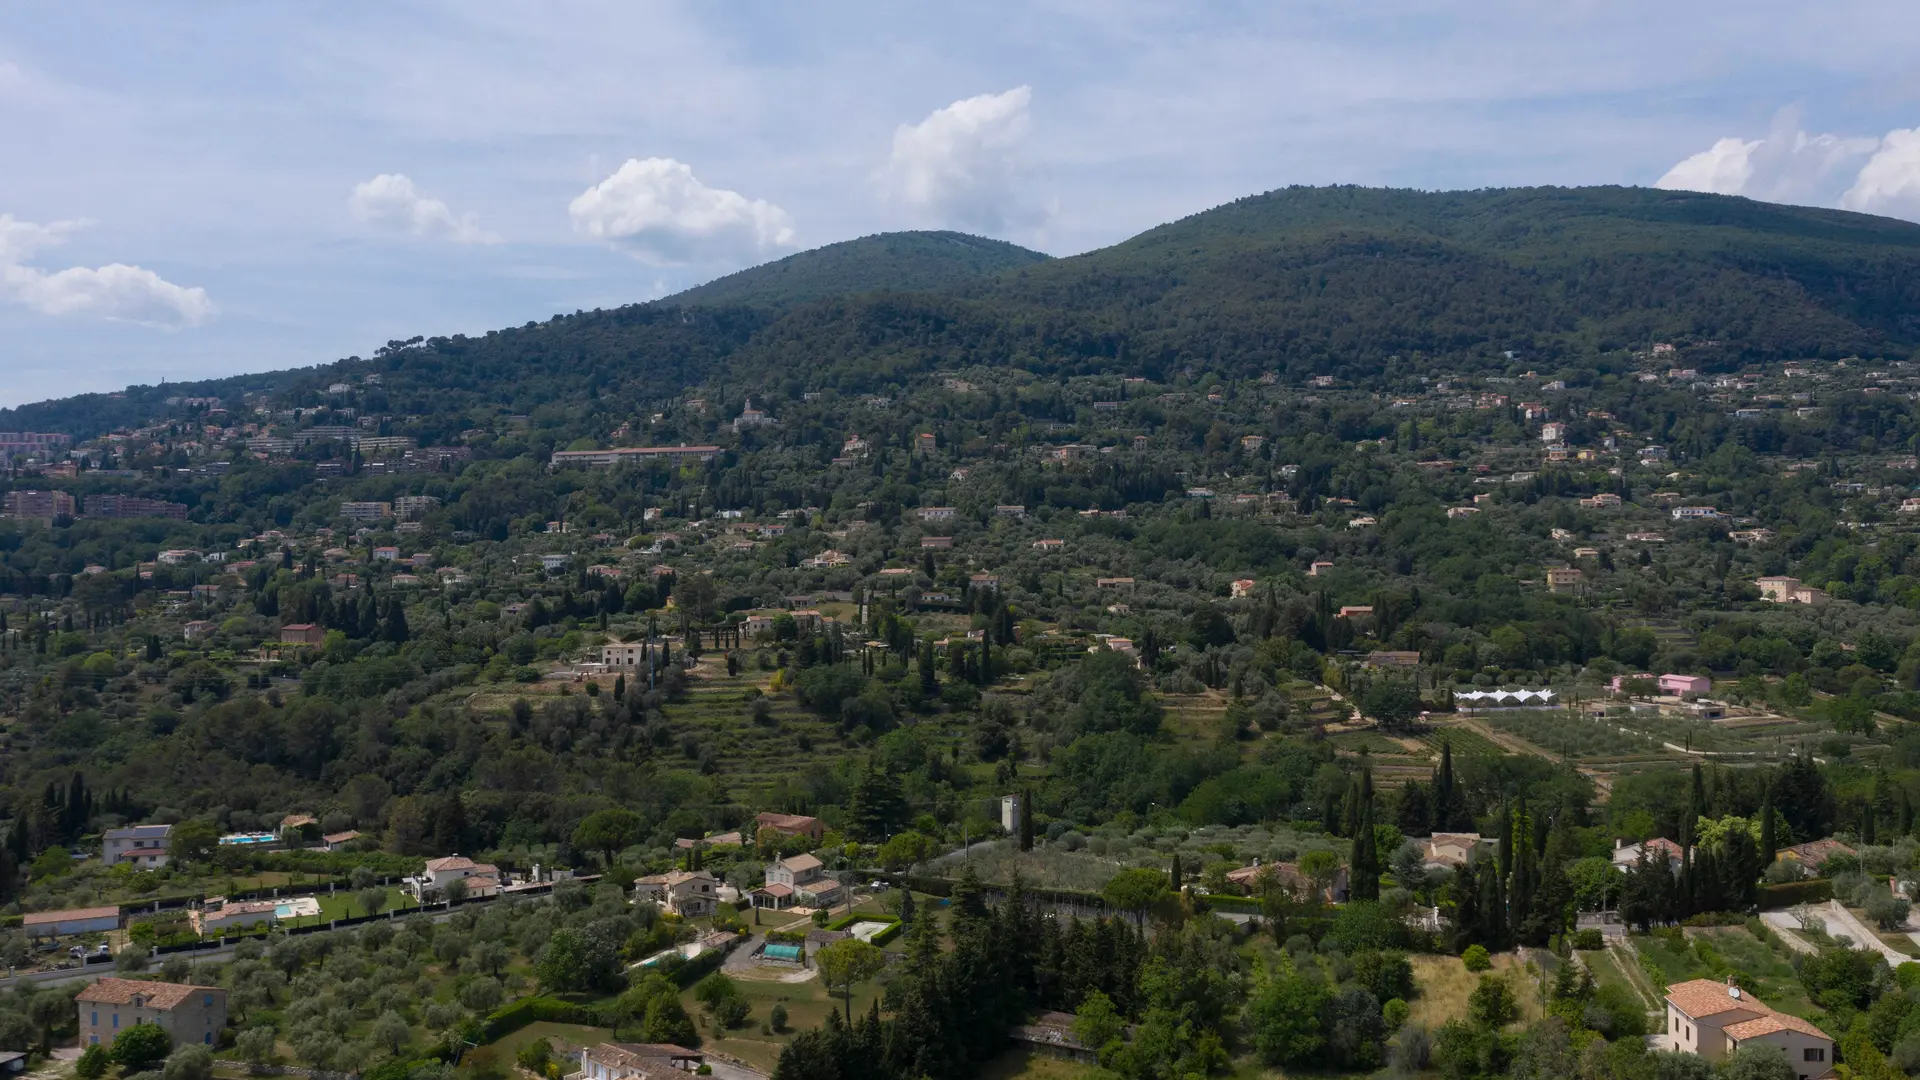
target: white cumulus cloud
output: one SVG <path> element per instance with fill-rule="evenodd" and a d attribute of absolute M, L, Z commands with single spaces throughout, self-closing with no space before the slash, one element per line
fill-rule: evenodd
<path fill-rule="evenodd" d="M 1913 131 L 1893 131 L 1884 138 L 1810 133 L 1801 130 L 1792 112 L 1784 112 L 1764 138 L 1749 140 L 1733 137 L 1718 139 L 1712 147 L 1680 161 L 1656 182 L 1655 187 L 1745 196 L 1771 202 L 1840 207 L 1920 219 L 1920 136 Z"/>
<path fill-rule="evenodd" d="M 178 286 L 143 268 L 117 263 L 95 268 L 81 267 L 50 270 L 29 263 L 35 255 L 64 243 L 67 235 L 86 222 L 58 222 L 42 225 L 0 214 L 0 297 L 48 315 L 80 314 L 165 327 L 196 326 L 213 316 L 215 309 L 204 288 Z"/>
<path fill-rule="evenodd" d="M 456 216 L 445 202 L 422 195 L 410 178 L 403 174 L 382 174 L 355 186 L 348 205 L 356 219 L 370 226 L 409 234 L 421 238 L 467 244 L 474 243 L 489 244 L 499 242 L 500 237 L 479 227 L 476 216 L 471 212 Z"/>
<path fill-rule="evenodd" d="M 697 177 L 689 165 L 671 158 L 628 159 L 618 170 L 571 201 L 568 211 L 575 231 L 609 243 L 655 266 L 741 262 L 795 243 L 791 216 L 779 206 L 761 199 L 750 199 L 735 191 L 708 186 Z"/>
<path fill-rule="evenodd" d="M 890 159 L 881 181 L 888 196 L 894 201 L 940 223 L 987 232 L 998 232 L 1011 225 L 1036 225 L 1047 217 L 1046 211 L 1027 200 L 1029 171 L 1021 154 L 1030 128 L 1031 88 L 1023 85 L 1001 93 L 980 95 L 958 101 L 935 111 L 917 124 L 899 126 L 895 131 Z"/>
<path fill-rule="evenodd" d="M 1920 220 L 1920 128 L 1891 130 L 1882 140 L 1878 149 L 1858 173 L 1854 184 L 1843 197 L 1842 204 L 1847 209 Z"/>

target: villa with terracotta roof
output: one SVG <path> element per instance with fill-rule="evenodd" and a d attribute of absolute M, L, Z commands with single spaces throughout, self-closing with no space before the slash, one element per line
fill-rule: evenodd
<path fill-rule="evenodd" d="M 186 1044 L 216 1045 L 227 1020 L 227 991 L 217 987 L 133 980 L 110 977 L 97 980 L 76 995 L 80 1046 L 111 1044 L 119 1032 L 142 1023 L 154 1023 L 165 1030 L 175 1047 Z"/>
<path fill-rule="evenodd" d="M 1801 868 L 1806 876 L 1817 876 L 1822 865 L 1828 860 L 1838 855 L 1855 856 L 1858 851 L 1839 840 L 1828 838 L 1805 843 L 1782 849 L 1775 853 L 1776 860 L 1796 862 Z"/>
<path fill-rule="evenodd" d="M 783 835 L 804 835 L 818 843 L 824 834 L 824 827 L 818 818 L 812 816 L 762 812 L 756 818 L 756 834 L 759 829 L 771 829 Z"/>
<path fill-rule="evenodd" d="M 421 873 L 405 879 L 403 888 L 421 902 L 444 893 L 448 885 L 457 880 L 465 883 L 466 895 L 472 899 L 497 894 L 502 884 L 499 869 L 495 865 L 479 863 L 463 856 L 452 855 L 427 861 Z"/>
<path fill-rule="evenodd" d="M 1661 1037 L 1665 1048 L 1715 1061 L 1732 1054 L 1744 1046 L 1769 1046 L 1782 1051 L 1799 1080 L 1819 1080 L 1833 1073 L 1834 1040 L 1810 1021 L 1777 1011 L 1743 991 L 1731 977 L 1724 983 L 1703 979 L 1669 985 L 1666 1000 L 1667 1027 Z"/>

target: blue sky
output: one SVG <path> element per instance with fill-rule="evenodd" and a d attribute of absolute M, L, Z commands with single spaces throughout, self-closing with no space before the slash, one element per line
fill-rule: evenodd
<path fill-rule="evenodd" d="M 1240 196 L 1292 183 L 1361 183 L 1432 188 L 1591 183 L 1661 184 L 1920 218 L 1920 5 L 1892 0 L 1642 2 L 1577 0 L 1169 5 L 1048 0 L 1021 4 L 349 2 L 321 5 L 103 3 L 0 6 L 0 405 L 147 382 L 320 363 L 414 334 L 476 332 L 580 309 L 647 300 L 753 263 L 865 233 L 928 226 L 983 232 L 1061 255 L 1085 251 Z"/>

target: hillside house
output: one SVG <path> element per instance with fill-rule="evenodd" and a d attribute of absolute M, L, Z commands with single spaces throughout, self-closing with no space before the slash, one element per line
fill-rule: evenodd
<path fill-rule="evenodd" d="M 1277 862 L 1264 865 L 1257 863 L 1227 873 L 1228 883 L 1237 891 L 1251 895 L 1257 891 L 1263 876 L 1270 875 L 1279 886 L 1295 896 L 1307 896 L 1313 885 L 1299 870 L 1297 863 Z M 1340 867 L 1323 892 L 1322 900 L 1331 903 L 1345 903 L 1349 892 L 1348 869 Z"/>
<path fill-rule="evenodd" d="M 67 936 L 88 933 L 104 933 L 119 929 L 120 909 L 116 906 L 99 907 L 27 913 L 22 918 L 22 925 L 29 937 L 44 937 Z"/>
<path fill-rule="evenodd" d="M 1775 852 L 1776 860 L 1797 863 L 1804 875 L 1810 877 L 1818 876 L 1821 868 L 1828 860 L 1836 856 L 1857 856 L 1857 850 L 1838 840 L 1829 838 L 1796 845 Z"/>
<path fill-rule="evenodd" d="M 1768 602 L 1816 605 L 1825 603 L 1830 597 L 1822 590 L 1804 585 L 1799 579 L 1786 576 L 1769 576 L 1756 579 L 1755 584 L 1761 593 L 1761 599 Z"/>
<path fill-rule="evenodd" d="M 1661 693 L 1685 697 L 1693 697 L 1703 695 L 1711 692 L 1713 684 L 1711 677 L 1671 674 L 1661 674 L 1657 681 L 1657 686 Z"/>
<path fill-rule="evenodd" d="M 1423 854 L 1424 866 L 1436 869 L 1455 869 L 1468 863 L 1479 853 L 1492 846 L 1496 841 L 1476 833 L 1459 833 L 1435 832 L 1427 839 Z"/>
<path fill-rule="evenodd" d="M 444 895 L 448 886 L 455 881 L 465 881 L 468 897 L 492 896 L 498 894 L 501 884 L 500 872 L 494 865 L 477 863 L 469 858 L 456 854 L 427 861 L 421 873 L 405 878 L 402 887 L 420 903 Z"/>
<path fill-rule="evenodd" d="M 110 1045 L 120 1031 L 142 1023 L 154 1023 L 166 1031 L 173 1045 L 199 1044 L 210 1047 L 217 1043 L 227 1020 L 227 990 L 214 987 L 102 977 L 75 996 L 81 1046 Z"/>
<path fill-rule="evenodd" d="M 163 824 L 148 824 L 108 830 L 103 835 L 102 865 L 110 867 L 122 863 L 131 863 L 140 869 L 161 869 L 168 863 L 168 847 L 172 826 Z"/>
<path fill-rule="evenodd" d="M 845 899 L 845 891 L 837 881 L 826 876 L 821 860 L 810 854 L 802 854 L 768 864 L 765 868 L 765 884 L 752 894 L 755 906 L 779 908 L 795 904 L 817 907 L 830 907 Z"/>
<path fill-rule="evenodd" d="M 1799 1080 L 1818 1080 L 1833 1073 L 1834 1040 L 1810 1021 L 1777 1011 L 1741 990 L 1732 976 L 1724 983 L 1703 979 L 1669 985 L 1666 996 L 1666 1028 L 1659 1038 L 1661 1048 L 1718 1062 L 1748 1045 L 1769 1046 L 1781 1050 Z"/>
<path fill-rule="evenodd" d="M 1638 864 L 1643 850 L 1651 851 L 1655 858 L 1665 857 L 1672 872 L 1677 873 L 1683 860 L 1683 849 L 1674 841 L 1664 838 L 1653 838 L 1638 844 L 1623 844 L 1617 841 L 1611 860 L 1612 865 L 1624 872 L 1632 870 Z"/>
<path fill-rule="evenodd" d="M 718 881 L 710 872 L 703 870 L 688 871 L 678 870 L 669 873 L 644 877 L 635 881 L 634 896 L 635 901 L 647 900 L 660 904 L 664 910 L 684 918 L 694 918 L 712 916 L 717 908 Z"/>
<path fill-rule="evenodd" d="M 795 836 L 806 836 L 817 844 L 824 834 L 824 826 L 818 818 L 810 816 L 763 812 L 757 815 L 755 825 L 756 834 L 760 829 L 771 829 L 782 835 Z"/>

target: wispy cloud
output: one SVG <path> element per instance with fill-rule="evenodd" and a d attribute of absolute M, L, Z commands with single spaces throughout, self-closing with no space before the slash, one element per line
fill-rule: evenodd
<path fill-rule="evenodd" d="M 465 244 L 489 244 L 499 242 L 500 237 L 479 227 L 476 215 L 471 212 L 456 216 L 444 201 L 422 195 L 405 174 L 382 174 L 356 186 L 349 200 L 349 206 L 356 219 L 368 225 L 421 238 Z"/>
<path fill-rule="evenodd" d="M 41 225 L 0 214 L 0 297 L 47 315 L 88 315 L 170 328 L 197 326 L 213 316 L 215 309 L 204 288 L 178 286 L 143 268 L 119 263 L 92 268 L 78 266 L 53 271 L 28 263 L 35 255 L 64 243 L 69 233 L 88 224 L 82 221 L 67 221 Z"/>

